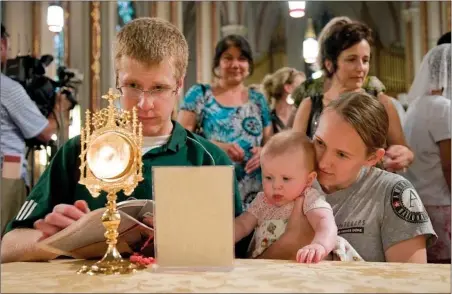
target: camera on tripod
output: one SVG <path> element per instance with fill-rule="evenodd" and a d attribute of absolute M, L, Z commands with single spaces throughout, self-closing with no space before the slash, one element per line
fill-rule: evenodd
<path fill-rule="evenodd" d="M 44 55 L 39 59 L 29 54 L 24 56 L 17 56 L 16 58 L 7 60 L 5 74 L 22 85 L 30 97 L 35 103 L 42 114 L 47 117 L 52 113 L 56 102 L 57 93 L 64 94 L 67 99 L 72 103 L 69 109 L 73 109 L 77 105 L 76 94 L 77 85 L 82 82 L 82 78 L 75 72 L 70 70 L 61 65 L 57 70 L 57 75 L 58 79 L 56 81 L 46 76 L 46 67 L 50 65 L 54 59 L 52 55 Z M 34 138 L 26 141 L 28 147 L 39 149 L 43 145 L 49 145 L 53 142 L 44 143 Z"/>

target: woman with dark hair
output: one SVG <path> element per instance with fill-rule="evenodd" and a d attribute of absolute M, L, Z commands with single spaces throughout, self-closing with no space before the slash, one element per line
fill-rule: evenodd
<path fill-rule="evenodd" d="M 320 46 L 321 64 L 322 69 L 330 84 L 327 90 L 317 92 L 301 102 L 294 120 L 293 128 L 299 131 L 306 132 L 311 139 L 317 127 L 319 118 L 324 108 L 331 102 L 337 99 L 343 92 L 364 92 L 363 86 L 366 80 L 370 65 L 371 45 L 373 41 L 371 29 L 363 23 L 355 21 L 338 21 L 330 26 L 327 31 L 322 37 Z M 370 93 L 384 105 L 389 117 L 389 127 L 387 137 L 388 148 L 383 162 L 386 170 L 391 171 L 403 170 L 409 166 L 413 160 L 414 155 L 407 146 L 398 113 L 390 98 L 382 92 L 375 90 Z"/>
<path fill-rule="evenodd" d="M 260 164 L 259 159 L 261 147 L 268 139 L 272 133 L 269 107 L 265 98 L 261 93 L 246 87 L 243 81 L 253 72 L 253 59 L 250 46 L 246 39 L 237 35 L 229 35 L 221 40 L 216 46 L 212 69 L 215 77 L 215 83 L 211 85 L 205 84 L 198 84 L 191 87 L 181 103 L 177 121 L 188 130 L 193 131 L 200 129 L 206 138 L 224 150 L 235 164 L 235 171 L 245 209 L 261 189 Z"/>

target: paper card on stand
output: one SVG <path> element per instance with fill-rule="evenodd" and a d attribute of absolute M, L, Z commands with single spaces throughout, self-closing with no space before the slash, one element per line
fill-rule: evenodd
<path fill-rule="evenodd" d="M 230 166 L 202 166 L 200 167 L 154 167 L 152 172 L 153 178 L 155 245 L 155 252 L 158 270 L 184 269 L 189 270 L 228 270 L 232 268 L 234 260 L 234 239 L 233 235 L 234 207 L 233 202 L 234 196 L 234 168 Z"/>

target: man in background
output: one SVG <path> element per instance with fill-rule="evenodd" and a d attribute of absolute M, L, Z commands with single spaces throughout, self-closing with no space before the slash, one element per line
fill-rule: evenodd
<path fill-rule="evenodd" d="M 44 117 L 36 105 L 28 95 L 22 85 L 3 74 L 3 71 L 0 75 L 0 159 L 1 185 L 1 233 L 2 235 L 7 224 L 19 211 L 26 198 L 28 188 L 27 161 L 25 157 L 26 147 L 25 139 L 35 138 L 42 142 L 48 142 L 53 134 L 56 133 L 57 122 L 53 113 L 48 118 Z M 6 67 L 9 36 L 5 28 L 2 23 L 1 28 L 1 65 L 2 69 Z M 54 111 L 60 111 L 59 106 L 57 102 Z M 58 96 L 59 100 L 66 98 Z"/>

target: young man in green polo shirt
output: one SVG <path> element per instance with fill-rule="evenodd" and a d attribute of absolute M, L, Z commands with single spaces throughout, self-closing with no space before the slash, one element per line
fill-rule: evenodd
<path fill-rule="evenodd" d="M 151 166 L 191 166 L 214 165 L 233 165 L 227 155 L 215 145 L 200 137 L 187 131 L 176 122 L 171 120 L 171 114 L 185 77 L 188 60 L 188 47 L 185 39 L 181 32 L 169 22 L 155 18 L 140 18 L 127 23 L 116 36 L 115 65 L 118 87 L 122 93 L 121 104 L 123 108 L 129 110 L 136 106 L 139 119 L 143 125 L 143 171 L 144 181 L 140 182 L 131 197 L 139 199 L 152 198 Z M 106 202 L 105 194 L 93 199 L 86 187 L 78 183 L 79 169 L 80 139 L 76 137 L 67 142 L 57 153 L 49 166 L 39 180 L 16 217 L 7 227 L 7 233 L 2 239 L 1 262 L 43 260 L 53 259 L 57 256 L 40 251 L 35 245 L 39 241 L 67 227 L 87 212 L 104 206 Z M 241 200 L 236 183 L 234 199 L 236 216 L 242 212 Z M 118 201 L 126 200 L 123 194 L 118 194 Z"/>

